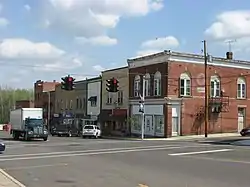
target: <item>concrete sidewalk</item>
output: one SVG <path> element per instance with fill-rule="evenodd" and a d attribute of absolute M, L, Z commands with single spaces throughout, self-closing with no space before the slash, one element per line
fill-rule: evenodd
<path fill-rule="evenodd" d="M 0 169 L 0 187 L 24 187 L 26 186 L 22 184 L 11 176 L 4 171 L 5 170 Z"/>

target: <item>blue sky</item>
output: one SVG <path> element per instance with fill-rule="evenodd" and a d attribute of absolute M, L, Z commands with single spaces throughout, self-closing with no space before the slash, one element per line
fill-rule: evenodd
<path fill-rule="evenodd" d="M 201 40 L 206 39 L 208 43 L 208 52 L 214 56 L 224 56 L 229 47 L 225 41 L 232 40 L 232 49 L 235 54 L 235 58 L 250 60 L 250 4 L 245 0 L 238 1 L 234 0 L 206 1 L 192 1 L 178 0 L 172 1 L 160 0 L 68 0 L 0 0 L 1 7 L 0 16 L 0 31 L 1 41 L 0 46 L 1 84 L 16 87 L 31 87 L 36 80 L 40 79 L 49 81 L 54 79 L 59 80 L 63 75 L 73 74 L 78 80 L 99 74 L 101 70 L 127 65 L 125 59 L 166 49 L 185 52 L 201 53 L 202 45 Z"/>

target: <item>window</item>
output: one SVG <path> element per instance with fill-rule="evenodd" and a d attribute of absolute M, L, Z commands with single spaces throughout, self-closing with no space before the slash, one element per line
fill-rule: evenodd
<path fill-rule="evenodd" d="M 73 100 L 70 100 L 70 109 L 72 109 L 73 104 Z"/>
<path fill-rule="evenodd" d="M 145 88 L 144 86 L 145 90 L 145 96 L 150 96 L 151 94 L 150 95 L 151 89 L 150 79 L 150 75 L 148 72 L 145 76 L 145 86 L 144 84 Z"/>
<path fill-rule="evenodd" d="M 154 95 L 156 96 L 160 96 L 161 94 L 161 74 L 159 71 L 155 73 L 154 78 Z"/>
<path fill-rule="evenodd" d="M 123 91 L 119 91 L 118 94 L 118 99 L 117 100 L 118 104 L 122 104 L 123 102 Z"/>
<path fill-rule="evenodd" d="M 109 104 L 112 104 L 112 93 L 108 92 L 107 93 L 107 102 L 105 103 Z"/>
<path fill-rule="evenodd" d="M 137 75 L 134 80 L 134 97 L 139 97 L 140 95 L 140 77 L 141 76 Z"/>
<path fill-rule="evenodd" d="M 242 78 L 238 78 L 237 81 L 237 98 L 242 99 L 246 98 L 246 86 L 245 79 L 241 77 Z"/>
<path fill-rule="evenodd" d="M 182 75 L 181 73 L 180 80 L 180 86 L 179 90 L 180 88 L 179 92 L 180 90 L 180 96 L 191 96 L 191 80 L 188 74 L 187 73 L 183 73 Z"/>
<path fill-rule="evenodd" d="M 82 106 L 82 99 L 79 99 L 79 107 L 81 110 Z"/>
<path fill-rule="evenodd" d="M 212 76 L 211 78 L 211 82 L 210 89 L 211 97 L 220 97 L 221 94 L 220 93 L 221 89 L 220 91 L 220 80 L 218 76 Z"/>
<path fill-rule="evenodd" d="M 68 102 L 69 101 L 65 100 L 65 109 L 68 109 Z"/>
<path fill-rule="evenodd" d="M 64 103 L 62 99 L 61 101 L 61 109 L 65 108 L 64 107 Z"/>
<path fill-rule="evenodd" d="M 93 96 L 90 98 L 91 106 L 92 107 L 96 107 L 97 105 L 97 96 Z"/>
<path fill-rule="evenodd" d="M 76 102 L 76 109 L 80 108 L 79 107 L 79 99 L 77 97 Z"/>

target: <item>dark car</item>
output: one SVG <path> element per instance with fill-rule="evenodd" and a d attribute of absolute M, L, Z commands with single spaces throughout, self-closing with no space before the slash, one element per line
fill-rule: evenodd
<path fill-rule="evenodd" d="M 71 128 L 67 125 L 61 124 L 59 125 L 58 125 L 52 128 L 51 131 L 51 135 L 53 136 L 57 135 L 58 136 L 66 136 L 70 137 L 73 136 L 78 136 L 79 134 L 77 130 L 78 129 Z"/>
<path fill-rule="evenodd" d="M 245 127 L 247 128 L 243 128 L 240 132 L 241 136 L 250 136 L 250 127 Z"/>
<path fill-rule="evenodd" d="M 5 150 L 5 144 L 1 142 L 0 143 L 0 152 L 4 152 Z"/>

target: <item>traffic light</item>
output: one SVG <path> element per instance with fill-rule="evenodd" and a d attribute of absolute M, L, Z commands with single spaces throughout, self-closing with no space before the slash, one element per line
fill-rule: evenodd
<path fill-rule="evenodd" d="M 75 79 L 74 78 L 69 76 L 67 81 L 68 83 L 68 90 L 74 90 L 74 83 Z"/>
<path fill-rule="evenodd" d="M 61 89 L 69 91 L 74 90 L 74 83 L 75 79 L 74 78 L 70 76 L 66 76 L 66 77 L 61 78 L 63 82 L 61 82 Z"/>
<path fill-rule="evenodd" d="M 67 82 L 67 79 L 66 81 L 67 77 L 64 77 L 60 79 L 62 80 L 61 84 L 61 89 L 63 90 L 67 90 L 67 84 L 66 86 Z"/>
<path fill-rule="evenodd" d="M 119 84 L 118 86 L 119 81 L 117 79 L 114 78 L 106 80 L 107 84 L 105 85 L 107 86 L 106 90 L 109 92 L 118 92 L 119 90 L 118 91 Z"/>

